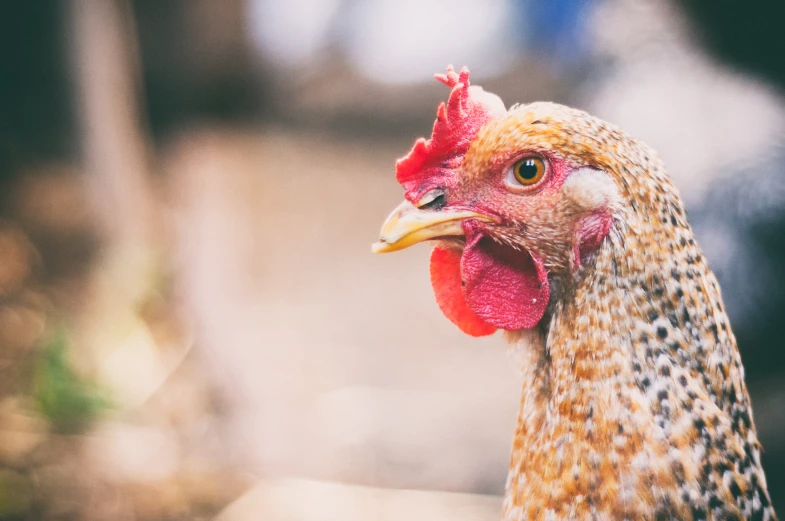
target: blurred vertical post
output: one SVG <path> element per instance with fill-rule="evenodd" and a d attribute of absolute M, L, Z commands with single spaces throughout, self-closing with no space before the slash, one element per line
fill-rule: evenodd
<path fill-rule="evenodd" d="M 157 296 L 161 237 L 155 196 L 151 182 L 150 147 L 146 138 L 140 108 L 141 93 L 139 52 L 132 7 L 128 0 L 70 0 L 70 30 L 76 88 L 76 110 L 82 122 L 82 148 L 88 189 L 102 242 L 102 252 L 92 274 L 88 297 L 77 332 L 78 339 L 91 354 L 91 360 L 85 362 L 112 391 L 115 401 L 126 406 L 140 405 L 158 388 L 186 351 L 178 350 L 170 361 L 165 360 L 140 312 Z"/>
<path fill-rule="evenodd" d="M 94 206 L 100 220 L 100 230 L 109 247 L 127 253 L 144 251 L 150 248 L 152 217 L 149 171 L 148 148 L 142 129 L 139 107 L 140 97 L 140 69 L 137 40 L 131 7 L 127 0 L 71 0 L 72 47 L 76 72 L 77 106 L 83 132 L 83 155 L 89 174 L 89 185 Z"/>

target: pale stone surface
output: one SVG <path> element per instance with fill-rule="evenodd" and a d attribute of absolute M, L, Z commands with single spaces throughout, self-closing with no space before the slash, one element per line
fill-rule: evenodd
<path fill-rule="evenodd" d="M 277 481 L 263 481 L 228 507 L 217 517 L 215 521 L 255 521 L 261 519 L 268 521 L 492 521 L 497 520 L 501 509 L 501 497 L 487 495 L 396 489 L 387 489 L 305 480 L 292 479 Z"/>

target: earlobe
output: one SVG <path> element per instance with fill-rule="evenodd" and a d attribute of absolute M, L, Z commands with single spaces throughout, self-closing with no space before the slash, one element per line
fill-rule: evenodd
<path fill-rule="evenodd" d="M 582 167 L 570 173 L 561 188 L 563 195 L 575 204 L 582 210 L 588 212 L 592 211 L 607 210 L 610 214 L 616 209 L 620 201 L 619 191 L 611 176 L 604 171 L 589 167 Z"/>
<path fill-rule="evenodd" d="M 609 212 L 601 211 L 582 218 L 578 223 L 573 250 L 574 262 L 574 269 L 577 269 L 588 260 L 589 256 L 601 246 L 602 242 L 609 233 L 613 225 L 614 218 Z"/>
<path fill-rule="evenodd" d="M 611 177 L 604 171 L 589 167 L 582 167 L 570 173 L 561 188 L 564 196 L 586 214 L 577 224 L 573 250 L 573 263 L 576 270 L 587 261 L 590 255 L 598 249 L 612 228 L 615 213 L 619 206 L 621 201 L 618 189 Z"/>

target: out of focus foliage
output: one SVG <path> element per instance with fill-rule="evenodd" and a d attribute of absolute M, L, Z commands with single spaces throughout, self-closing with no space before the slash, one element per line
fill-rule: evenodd
<path fill-rule="evenodd" d="M 79 375 L 71 366 L 68 359 L 69 343 L 65 330 L 59 329 L 45 342 L 36 368 L 35 385 L 35 398 L 41 413 L 49 420 L 56 431 L 67 433 L 74 433 L 84 431 L 112 405 L 107 392 L 96 384 Z"/>
<path fill-rule="evenodd" d="M 32 491 L 28 481 L 22 475 L 12 470 L 4 469 L 0 469 L 0 519 L 7 521 L 11 521 L 27 519 L 30 507 Z"/>

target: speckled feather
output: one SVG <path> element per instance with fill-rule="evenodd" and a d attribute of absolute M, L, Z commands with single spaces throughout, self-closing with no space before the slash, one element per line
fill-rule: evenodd
<path fill-rule="evenodd" d="M 741 360 L 716 281 L 696 243 L 679 196 L 654 151 L 617 128 L 583 112 L 551 103 L 537 103 L 512 108 L 505 116 L 485 124 L 467 151 L 462 168 L 463 190 L 471 192 L 502 159 L 522 150 L 546 153 L 577 165 L 593 167 L 610 175 L 618 190 L 618 200 L 608 203 L 614 217 L 612 230 L 594 253 L 576 264 L 572 233 L 556 226 L 579 212 L 569 197 L 552 206 L 542 204 L 523 232 L 516 228 L 494 230 L 494 239 L 541 254 L 546 261 L 553 290 L 547 314 L 536 330 L 507 334 L 521 353 L 524 380 L 520 414 L 515 434 L 503 514 L 503 520 L 595 519 L 775 520 L 760 462 L 760 445 L 757 438 Z"/>

